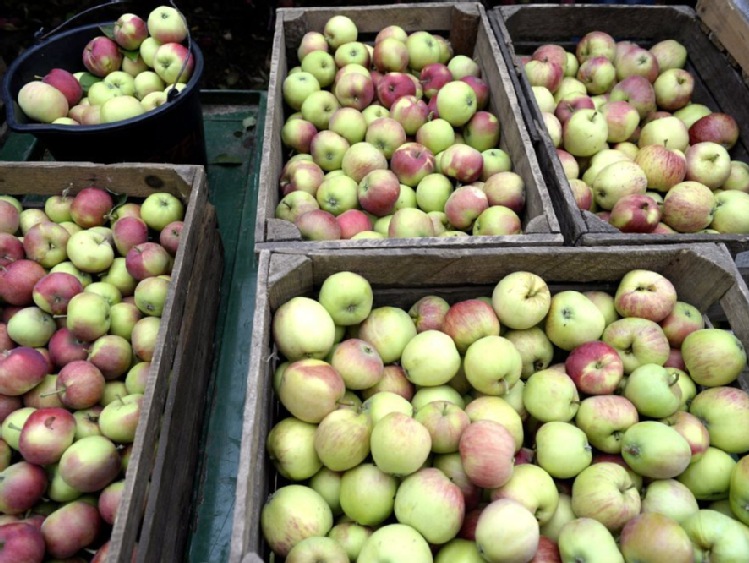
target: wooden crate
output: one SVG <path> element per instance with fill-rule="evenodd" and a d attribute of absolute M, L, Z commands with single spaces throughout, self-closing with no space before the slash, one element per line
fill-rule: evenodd
<path fill-rule="evenodd" d="M 732 158 L 749 161 L 749 88 L 724 54 L 705 31 L 693 9 L 683 6 L 606 6 L 574 5 L 570 6 L 529 5 L 494 8 L 489 16 L 498 34 L 500 45 L 509 67 L 514 69 L 512 76 L 518 90 L 524 94 L 524 114 L 538 153 L 538 158 L 555 204 L 562 229 L 568 243 L 586 246 L 626 244 L 648 244 L 714 242 L 724 242 L 732 254 L 749 249 L 749 234 L 651 234 L 623 233 L 589 212 L 578 209 L 550 137 L 546 134 L 541 114 L 517 56 L 529 54 L 538 46 L 545 43 L 556 43 L 571 49 L 585 33 L 595 30 L 607 32 L 617 40 L 632 40 L 644 47 L 669 38 L 680 41 L 688 50 L 687 70 L 695 77 L 693 101 L 732 115 L 740 126 L 740 139 L 731 152 Z"/>
<path fill-rule="evenodd" d="M 490 296 L 495 285 L 505 275 L 520 270 L 533 272 L 543 277 L 554 291 L 564 289 L 605 289 L 614 292 L 623 274 L 633 269 L 642 268 L 660 272 L 673 282 L 680 299 L 691 303 L 704 312 L 710 310 L 718 317 L 725 317 L 745 346 L 749 346 L 749 291 L 724 245 L 706 243 L 695 245 L 666 245 L 614 247 L 476 249 L 469 255 L 458 249 L 425 251 L 418 249 L 379 249 L 356 252 L 334 253 L 312 250 L 307 255 L 262 251 L 259 258 L 257 297 L 244 418 L 230 561 L 248 563 L 267 553 L 259 526 L 261 509 L 268 496 L 276 487 L 276 473 L 265 453 L 266 435 L 279 414 L 279 404 L 272 391 L 273 371 L 278 362 L 272 337 L 272 317 L 277 308 L 294 296 L 303 295 L 315 298 L 322 282 L 331 274 L 345 270 L 356 272 L 369 280 L 374 290 L 375 306 L 392 305 L 407 308 L 424 295 L 437 294 L 451 302 L 478 296 Z"/>
<path fill-rule="evenodd" d="M 409 246 L 477 248 L 483 246 L 546 246 L 564 244 L 560 228 L 511 84 L 508 72 L 483 7 L 478 3 L 432 3 L 348 8 L 344 10 L 333 8 L 305 8 L 277 10 L 264 138 L 264 150 L 261 165 L 255 238 L 257 250 L 290 246 L 308 249 L 319 248 L 338 249 L 389 248 Z M 526 209 L 522 217 L 524 234 L 509 236 L 409 239 L 371 239 L 350 241 L 302 242 L 300 232 L 291 222 L 275 219 L 275 209 L 280 199 L 278 182 L 288 154 L 282 144 L 280 133 L 286 118 L 282 90 L 282 85 L 289 69 L 296 64 L 296 50 L 304 33 L 311 30 L 322 31 L 328 18 L 343 12 L 356 23 L 363 41 L 371 40 L 385 25 L 398 24 L 407 31 L 426 30 L 441 34 L 449 39 L 456 53 L 471 56 L 475 59 L 492 91 L 488 109 L 497 115 L 502 127 L 500 147 L 510 155 L 514 170 L 523 178 L 527 191 Z"/>
<path fill-rule="evenodd" d="M 213 348 L 213 333 L 218 306 L 218 288 L 221 280 L 223 253 L 217 229 L 215 209 L 208 202 L 208 191 L 203 167 L 148 164 L 101 165 L 97 164 L 44 162 L 26 163 L 2 162 L 0 166 L 0 192 L 39 201 L 39 196 L 57 195 L 65 188 L 73 195 L 86 186 L 93 185 L 136 198 L 144 198 L 155 192 L 169 192 L 181 198 L 186 207 L 182 238 L 172 271 L 172 277 L 145 394 L 118 515 L 112 531 L 109 562 L 129 563 L 136 549 L 138 562 L 182 560 L 189 529 L 188 521 L 201 433 L 206 389 L 211 368 Z"/>

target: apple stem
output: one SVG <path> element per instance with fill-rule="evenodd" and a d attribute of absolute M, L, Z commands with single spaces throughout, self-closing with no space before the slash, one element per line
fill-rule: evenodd
<path fill-rule="evenodd" d="M 22 429 L 11 422 L 9 423 L 8 423 L 7 427 L 13 430 L 16 430 L 20 432 Z"/>
<path fill-rule="evenodd" d="M 668 386 L 670 387 L 678 383 L 680 377 L 678 372 L 674 370 L 674 372 L 670 374 Z"/>
<path fill-rule="evenodd" d="M 64 314 L 54 314 L 56 315 L 52 315 L 53 319 L 66 319 L 68 315 Z"/>
<path fill-rule="evenodd" d="M 40 393 L 39 397 L 42 398 L 55 395 L 61 394 L 65 392 L 67 388 L 67 386 L 63 386 L 63 388 L 58 390 L 56 389 L 52 391 L 48 391 L 43 393 Z"/>

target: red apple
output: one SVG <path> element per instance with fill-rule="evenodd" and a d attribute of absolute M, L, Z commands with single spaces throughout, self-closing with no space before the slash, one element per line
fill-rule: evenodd
<path fill-rule="evenodd" d="M 737 124 L 733 117 L 727 114 L 719 112 L 714 112 L 697 120 L 689 129 L 690 144 L 694 145 L 698 143 L 708 141 L 717 143 L 728 149 L 732 148 L 736 144 L 739 133 L 739 129 Z"/>
<path fill-rule="evenodd" d="M 622 361 L 616 349 L 601 341 L 592 341 L 581 345 L 571 351 L 565 363 L 565 370 L 580 391 L 589 395 L 600 395 L 613 394 L 617 388 L 623 376 L 624 370 Z"/>
<path fill-rule="evenodd" d="M 113 205 L 113 200 L 111 195 L 106 191 L 92 185 L 81 190 L 73 199 L 70 210 L 71 217 L 75 223 L 84 228 L 88 228 L 96 226 L 101 226 L 106 223 L 108 214 L 111 212 Z"/>

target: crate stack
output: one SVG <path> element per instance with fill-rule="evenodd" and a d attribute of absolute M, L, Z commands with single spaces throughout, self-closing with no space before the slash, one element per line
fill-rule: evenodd
<path fill-rule="evenodd" d="M 697 100 L 734 116 L 740 125 L 749 124 L 749 89 L 711 38 L 693 9 L 682 7 L 568 6 L 535 5 L 498 8 L 487 13 L 479 3 L 433 4 L 337 9 L 323 8 L 282 9 L 277 12 L 255 236 L 258 265 L 257 296 L 250 361 L 230 560 L 237 563 L 271 559 L 270 551 L 260 531 L 260 514 L 269 495 L 287 481 L 279 476 L 266 454 L 266 438 L 271 427 L 285 414 L 273 390 L 274 371 L 282 361 L 273 342 L 272 323 L 275 310 L 295 296 L 315 297 L 325 279 L 336 272 L 349 271 L 362 275 L 373 285 L 375 306 L 390 305 L 407 309 L 421 297 L 438 294 L 452 303 L 457 300 L 491 296 L 491 290 L 504 275 L 521 270 L 539 274 L 556 292 L 563 289 L 615 291 L 619 280 L 630 270 L 643 269 L 661 273 L 673 283 L 680 300 L 693 304 L 709 321 L 731 329 L 746 348 L 749 344 L 749 293 L 734 258 L 749 249 L 749 235 L 691 234 L 629 234 L 618 231 L 592 213 L 579 211 L 518 58 L 544 42 L 568 45 L 591 30 L 605 31 L 615 38 L 650 43 L 671 37 L 688 46 Z M 274 218 L 279 199 L 279 179 L 288 154 L 282 143 L 280 131 L 291 110 L 283 103 L 282 81 L 294 64 L 298 45 L 306 31 L 321 31 L 327 19 L 339 13 L 350 17 L 366 39 L 388 25 L 399 25 L 408 32 L 426 30 L 448 37 L 457 53 L 471 56 L 478 64 L 491 89 L 489 109 L 501 118 L 502 132 L 499 146 L 511 156 L 514 170 L 523 177 L 529 201 L 523 219 L 524 234 L 511 236 L 305 241 L 292 223 Z M 744 160 L 749 153 L 749 132 L 743 129 L 733 154 Z M 739 382 L 744 389 L 749 385 L 744 373 Z"/>

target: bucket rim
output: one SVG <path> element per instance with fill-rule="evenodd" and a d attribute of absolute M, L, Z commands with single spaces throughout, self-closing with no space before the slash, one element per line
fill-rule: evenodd
<path fill-rule="evenodd" d="M 115 22 L 105 21 L 76 27 L 58 33 L 28 48 L 9 65 L 0 86 L 0 95 L 3 99 L 6 107 L 6 122 L 11 130 L 22 133 L 38 134 L 36 133 L 92 134 L 114 128 L 128 128 L 139 124 L 155 116 L 169 113 L 174 110 L 182 95 L 192 95 L 194 89 L 197 96 L 198 87 L 204 68 L 204 60 L 202 51 L 195 40 L 191 39 L 190 46 L 194 61 L 193 72 L 184 89 L 171 101 L 165 103 L 139 116 L 119 121 L 109 123 L 89 125 L 74 125 L 43 123 L 36 122 L 22 123 L 15 118 L 15 110 L 18 105 L 16 97 L 11 91 L 11 80 L 17 74 L 19 67 L 34 56 L 37 52 L 53 43 L 66 40 L 70 36 L 86 31 L 92 31 Z"/>

